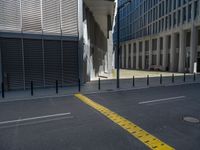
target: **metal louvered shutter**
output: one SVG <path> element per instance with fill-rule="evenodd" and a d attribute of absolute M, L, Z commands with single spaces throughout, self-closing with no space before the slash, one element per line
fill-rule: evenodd
<path fill-rule="evenodd" d="M 55 86 L 55 82 L 57 79 L 60 86 L 62 82 L 62 72 L 61 55 L 61 41 L 55 41 L 45 40 L 44 43 L 44 55 L 45 73 L 45 85 L 48 86 Z"/>
<path fill-rule="evenodd" d="M 23 31 L 42 32 L 40 31 L 42 30 L 41 23 L 41 13 L 40 0 L 21 0 L 22 2 L 22 22 L 23 20 L 22 25 Z"/>
<path fill-rule="evenodd" d="M 28 39 L 24 39 L 23 44 L 24 42 L 24 53 L 25 71 L 25 76 L 26 88 L 30 88 L 30 81 L 33 81 L 35 87 L 42 87 L 44 86 L 43 71 L 43 57 L 42 44 L 42 40 L 36 40 Z"/>
<path fill-rule="evenodd" d="M 43 0 L 42 2 L 42 6 L 43 22 L 43 28 L 44 34 L 47 33 L 55 33 L 53 34 L 57 33 L 57 34 L 61 33 L 60 24 L 60 1 L 58 0 Z"/>
<path fill-rule="evenodd" d="M 10 89 L 20 89 L 24 88 L 23 70 L 23 66 L 22 49 L 22 43 L 21 39 L 6 38 L 2 38 L 1 40 L 2 60 L 2 69 L 4 78 L 4 82 L 7 88 Z"/>
<path fill-rule="evenodd" d="M 0 30 L 8 30 L 19 31 L 21 30 L 20 17 L 20 0 L 0 0 Z"/>
<path fill-rule="evenodd" d="M 63 71 L 64 85 L 76 85 L 78 80 L 78 54 L 77 56 L 78 48 L 78 42 L 74 41 L 63 41 Z"/>
<path fill-rule="evenodd" d="M 61 0 L 61 5 L 62 9 L 61 7 L 62 25 L 62 31 L 63 35 L 73 36 L 77 36 L 78 34 L 78 29 L 77 25 L 78 19 L 78 0 Z"/>

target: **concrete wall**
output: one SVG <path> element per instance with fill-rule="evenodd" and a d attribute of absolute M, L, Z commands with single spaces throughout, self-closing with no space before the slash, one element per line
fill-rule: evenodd
<path fill-rule="evenodd" d="M 111 73 L 112 59 L 112 53 L 113 49 L 112 42 L 112 35 L 110 32 L 108 38 L 101 29 L 99 24 L 96 21 L 93 15 L 93 14 L 88 7 L 84 4 L 83 7 L 84 14 L 83 17 L 83 73 L 84 79 L 82 79 L 86 82 L 94 79 L 100 75 L 104 75 L 110 73 Z M 102 22 L 102 24 L 107 24 L 107 22 Z"/>

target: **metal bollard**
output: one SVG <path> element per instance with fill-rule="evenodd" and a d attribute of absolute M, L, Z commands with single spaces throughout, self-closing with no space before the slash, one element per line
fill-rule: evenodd
<path fill-rule="evenodd" d="M 134 88 L 135 85 L 135 77 L 133 75 L 133 81 L 132 84 Z"/>
<path fill-rule="evenodd" d="M 186 73 L 184 73 L 184 77 L 183 80 L 185 83 L 186 79 Z"/>
<path fill-rule="evenodd" d="M 174 83 L 174 74 L 172 74 L 172 83 Z"/>
<path fill-rule="evenodd" d="M 149 86 L 149 75 L 147 75 L 147 86 Z"/>
<path fill-rule="evenodd" d="M 100 86 L 101 82 L 99 77 L 98 84 L 98 88 L 100 91 L 101 88 L 101 84 Z"/>
<path fill-rule="evenodd" d="M 196 81 L 196 74 L 194 73 L 193 77 L 193 81 Z"/>
<path fill-rule="evenodd" d="M 5 96 L 4 83 L 3 81 L 1 86 L 2 90 L 2 98 L 6 97 Z"/>
<path fill-rule="evenodd" d="M 33 96 L 33 81 L 31 81 L 31 96 Z"/>
<path fill-rule="evenodd" d="M 162 74 L 160 74 L 160 84 L 162 84 Z"/>
<path fill-rule="evenodd" d="M 56 80 L 56 94 L 58 94 L 58 80 Z"/>
<path fill-rule="evenodd" d="M 78 90 L 80 93 L 81 89 L 81 82 L 79 78 L 78 80 Z"/>

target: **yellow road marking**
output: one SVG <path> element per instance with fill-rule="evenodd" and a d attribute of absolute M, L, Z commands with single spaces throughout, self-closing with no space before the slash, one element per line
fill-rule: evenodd
<path fill-rule="evenodd" d="M 128 120 L 114 112 L 103 106 L 93 101 L 85 96 L 81 94 L 75 94 L 75 98 L 76 97 L 80 100 L 98 111 L 118 125 L 128 132 L 133 136 L 139 140 L 151 149 L 154 150 L 175 150 L 174 148 L 168 145 L 157 138 L 144 130 L 132 122 Z"/>

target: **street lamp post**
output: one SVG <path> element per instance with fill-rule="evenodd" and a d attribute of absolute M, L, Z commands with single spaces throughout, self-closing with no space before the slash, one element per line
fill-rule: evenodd
<path fill-rule="evenodd" d="M 122 8 L 127 4 L 131 2 L 131 0 L 127 0 L 126 2 L 119 6 L 119 0 L 118 0 L 117 15 L 117 88 L 121 87 L 120 86 L 120 80 L 119 82 L 120 74 L 120 9 Z"/>

